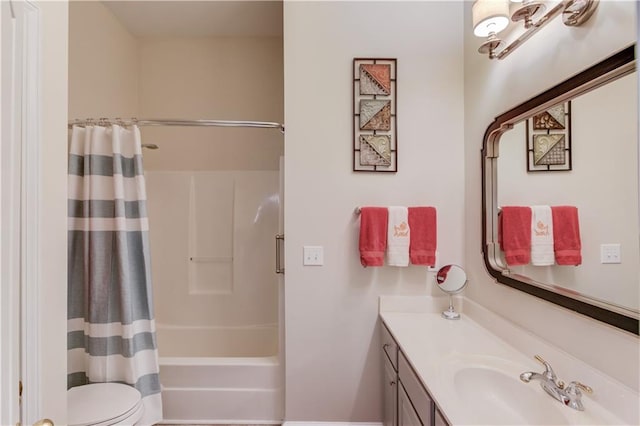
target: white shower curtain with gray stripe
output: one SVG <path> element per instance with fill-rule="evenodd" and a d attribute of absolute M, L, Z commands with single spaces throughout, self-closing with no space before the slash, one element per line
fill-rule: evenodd
<path fill-rule="evenodd" d="M 89 383 L 104 382 L 118 382 L 132 385 L 141 392 L 145 409 L 140 425 L 153 424 L 162 419 L 158 357 L 153 309 L 145 182 L 143 174 L 140 131 L 137 126 L 126 128 L 115 125 L 109 127 L 95 126 L 73 127 L 70 147 L 68 185 L 69 194 L 68 329 L 68 388 Z"/>

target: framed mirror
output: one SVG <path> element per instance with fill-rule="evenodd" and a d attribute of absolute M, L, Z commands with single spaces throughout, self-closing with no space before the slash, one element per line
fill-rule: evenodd
<path fill-rule="evenodd" d="M 500 115 L 490 124 L 485 132 L 482 151 L 482 207 L 483 256 L 488 272 L 499 282 L 635 334 L 639 333 L 638 327 L 640 292 L 640 235 L 638 203 L 638 79 L 636 74 L 635 45 L 632 45 L 531 99 Z M 533 266 L 529 263 L 515 265 L 507 262 L 499 241 L 500 211 L 504 206 L 572 206 L 577 209 L 582 258 L 573 265 L 561 265 Z"/>

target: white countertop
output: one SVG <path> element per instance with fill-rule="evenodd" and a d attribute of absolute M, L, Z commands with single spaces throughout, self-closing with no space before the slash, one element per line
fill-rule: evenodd
<path fill-rule="evenodd" d="M 463 312 L 461 320 L 445 320 L 440 314 L 448 304 L 447 298 L 382 296 L 380 302 L 380 316 L 428 391 L 451 425 L 484 424 L 638 424 L 638 394 L 630 389 L 553 347 L 467 299 L 456 298 L 456 309 Z M 581 412 L 564 406 L 543 391 L 538 382 L 523 383 L 519 379 L 520 372 L 529 371 L 541 372 L 545 369 L 532 357 L 539 354 L 551 364 L 559 378 L 567 383 L 574 380 L 589 384 L 594 390 L 594 395 L 583 395 L 585 411 Z M 576 364 L 581 377 L 566 377 L 561 366 Z M 525 398 L 508 399 L 515 393 Z M 511 344 L 518 342 L 518 349 Z"/>

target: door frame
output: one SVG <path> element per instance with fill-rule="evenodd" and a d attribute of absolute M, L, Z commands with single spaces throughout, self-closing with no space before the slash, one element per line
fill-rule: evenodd
<path fill-rule="evenodd" d="M 41 231 L 40 227 L 41 203 L 41 138 L 42 118 L 41 114 L 42 72 L 41 17 L 40 9 L 28 0 L 21 0 L 24 10 L 24 60 L 23 64 L 22 141 L 22 257 L 21 334 L 22 338 L 21 353 L 21 375 L 24 389 L 21 409 L 23 424 L 32 424 L 46 416 L 42 413 L 41 372 L 44 353 L 41 347 L 41 288 L 43 284 L 40 273 Z"/>
<path fill-rule="evenodd" d="M 41 232 L 39 227 L 41 208 L 41 107 L 42 103 L 41 18 L 40 9 L 29 0 L 14 0 L 2 3 L 2 23 L 11 22 L 11 33 L 3 33 L 3 37 L 10 34 L 11 40 L 2 40 L 2 99 L 10 98 L 2 106 L 0 154 L 1 167 L 0 190 L 2 233 L 3 237 L 0 246 L 1 269 L 0 276 L 0 338 L 10 345 L 3 345 L 1 356 L 3 370 L 0 391 L 0 424 L 32 424 L 42 417 L 41 376 L 42 354 L 40 342 L 41 333 L 40 300 L 41 278 L 39 273 Z M 8 71 L 12 78 L 4 77 Z M 19 395 L 20 387 L 24 391 Z"/>
<path fill-rule="evenodd" d="M 0 280 L 0 339 L 3 343 L 0 352 L 0 424 L 14 424 L 20 420 L 20 412 L 18 391 L 20 378 L 20 289 L 18 285 L 20 278 L 20 215 L 15 211 L 20 202 L 19 183 L 15 181 L 20 178 L 18 148 L 13 142 L 16 138 L 16 117 L 19 99 L 16 92 L 17 80 L 21 73 L 16 71 L 16 20 L 13 16 L 12 3 L 2 2 L 0 6 L 0 18 L 2 23 L 0 33 L 1 75 L 0 86 L 1 111 L 0 120 Z"/>

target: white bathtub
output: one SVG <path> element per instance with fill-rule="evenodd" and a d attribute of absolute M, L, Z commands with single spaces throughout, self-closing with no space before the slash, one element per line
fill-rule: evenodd
<path fill-rule="evenodd" d="M 163 423 L 175 424 L 258 423 L 281 423 L 283 418 L 282 372 L 278 356 L 277 325 L 250 327 L 175 327 L 158 325 L 157 329 L 164 418 Z"/>

